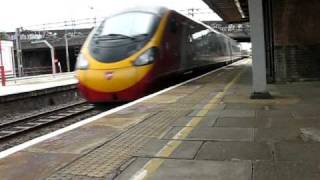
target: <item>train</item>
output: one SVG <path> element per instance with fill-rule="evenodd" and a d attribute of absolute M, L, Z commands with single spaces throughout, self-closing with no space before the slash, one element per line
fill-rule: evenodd
<path fill-rule="evenodd" d="M 159 82 L 169 78 L 175 77 L 199 69 L 218 64 L 231 62 L 241 58 L 241 51 L 238 43 L 225 35 L 214 30 L 210 27 L 202 23 L 185 16 L 174 10 L 163 7 L 138 7 L 125 10 L 105 18 L 99 25 L 92 30 L 82 47 L 76 63 L 76 76 L 79 81 L 78 88 L 82 96 L 88 101 L 92 103 L 111 102 L 122 102 L 135 100 L 148 94 Z"/>

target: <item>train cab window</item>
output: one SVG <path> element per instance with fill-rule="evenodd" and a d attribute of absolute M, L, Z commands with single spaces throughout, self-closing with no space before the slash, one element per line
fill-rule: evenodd
<path fill-rule="evenodd" d="M 139 11 L 128 11 L 128 12 L 117 14 L 107 18 L 99 25 L 93 35 L 89 48 L 91 54 L 96 60 L 104 63 L 108 63 L 120 61 L 130 56 L 144 47 L 151 37 L 152 38 L 156 30 L 159 25 L 160 20 L 160 16 L 152 13 Z"/>
<path fill-rule="evenodd" d="M 118 35 L 123 35 L 129 37 L 140 35 L 153 33 L 151 32 L 154 31 L 155 27 L 156 26 L 158 17 L 154 15 L 149 13 L 137 12 L 130 12 L 128 13 L 121 14 L 114 16 L 110 17 L 104 20 L 98 29 L 96 35 L 99 36 L 105 36 L 117 34 Z"/>

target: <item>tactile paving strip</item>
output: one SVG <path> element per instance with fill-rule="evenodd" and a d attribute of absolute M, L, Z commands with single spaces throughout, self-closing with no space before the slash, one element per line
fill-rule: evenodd
<path fill-rule="evenodd" d="M 175 111 L 164 111 L 157 114 L 153 116 L 132 128 L 122 134 L 113 140 L 105 144 L 73 162 L 48 178 L 48 179 L 52 180 L 63 179 L 77 179 L 77 177 L 81 177 L 102 178 L 107 176 L 110 174 L 116 174 L 120 166 L 128 160 L 150 140 L 153 138 L 157 138 L 164 133 L 173 122 L 186 115 L 191 111 L 189 110 L 179 110 Z"/>
<path fill-rule="evenodd" d="M 95 177 L 81 176 L 69 174 L 59 174 L 55 175 L 47 179 L 62 180 L 106 180 L 106 178 L 104 178 L 98 177 L 100 178 Z"/>

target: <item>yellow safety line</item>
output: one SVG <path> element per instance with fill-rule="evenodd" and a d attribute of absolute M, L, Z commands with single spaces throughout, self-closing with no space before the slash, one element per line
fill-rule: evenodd
<path fill-rule="evenodd" d="M 240 77 L 244 70 L 243 70 L 237 74 L 232 80 L 232 81 L 227 84 L 224 89 L 223 92 L 220 92 L 209 101 L 186 125 L 186 127 L 182 128 L 166 145 L 156 154 L 156 157 L 161 157 L 168 158 L 178 147 L 182 142 L 182 140 L 186 138 L 191 132 L 201 121 L 207 114 L 210 110 L 214 109 L 222 99 L 231 86 L 235 84 Z M 150 178 L 153 174 L 161 165 L 164 161 L 166 159 L 160 158 L 154 158 L 150 160 L 149 160 L 142 169 L 138 171 L 135 175 L 130 178 L 132 180 L 145 180 Z"/>

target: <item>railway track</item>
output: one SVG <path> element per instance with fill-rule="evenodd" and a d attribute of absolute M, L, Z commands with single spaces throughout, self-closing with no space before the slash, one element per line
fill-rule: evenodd
<path fill-rule="evenodd" d="M 75 103 L 64 106 L 50 110 L 50 111 L 40 113 L 26 117 L 24 117 L 8 122 L 0 124 L 0 141 L 14 136 L 20 134 L 42 127 L 73 117 L 91 110 L 94 109 L 94 106 L 89 104 L 84 101 L 80 101 Z"/>

